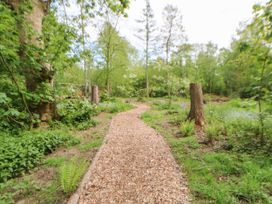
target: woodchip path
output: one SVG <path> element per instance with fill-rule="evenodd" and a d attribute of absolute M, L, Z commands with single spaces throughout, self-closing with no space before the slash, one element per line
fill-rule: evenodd
<path fill-rule="evenodd" d="M 188 188 L 180 170 L 173 157 L 168 146 L 162 137 L 153 129 L 148 126 L 139 119 L 140 114 L 149 108 L 145 105 L 137 105 L 136 109 L 121 113 L 114 117 L 111 122 L 109 131 L 106 137 L 104 145 L 100 149 L 88 171 L 84 178 L 82 183 L 78 190 L 70 199 L 69 204 L 185 204 L 190 203 Z"/>

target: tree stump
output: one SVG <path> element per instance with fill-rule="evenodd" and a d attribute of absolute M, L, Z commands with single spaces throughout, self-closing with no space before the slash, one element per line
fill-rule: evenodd
<path fill-rule="evenodd" d="M 98 104 L 99 102 L 99 91 L 98 86 L 94 85 L 92 87 L 92 95 L 91 99 L 93 103 Z"/>
<path fill-rule="evenodd" d="M 203 99 L 203 94 L 201 84 L 193 83 L 191 83 L 190 86 L 190 94 L 191 106 L 189 114 L 187 119 L 192 120 L 194 120 L 196 125 L 203 127 L 205 124 L 204 110 Z"/>

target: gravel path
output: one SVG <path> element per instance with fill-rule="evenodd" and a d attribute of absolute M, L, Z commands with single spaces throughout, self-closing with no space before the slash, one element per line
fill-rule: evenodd
<path fill-rule="evenodd" d="M 101 148 L 87 173 L 84 178 L 80 188 L 74 196 L 70 199 L 69 204 L 146 204 L 160 204 L 185 204 L 190 203 L 188 195 L 189 193 L 186 182 L 182 177 L 181 173 L 170 152 L 169 148 L 162 137 L 153 129 L 148 126 L 139 119 L 139 115 L 149 108 L 145 105 L 138 105 L 135 109 L 119 114 L 112 120 L 105 144 Z"/>

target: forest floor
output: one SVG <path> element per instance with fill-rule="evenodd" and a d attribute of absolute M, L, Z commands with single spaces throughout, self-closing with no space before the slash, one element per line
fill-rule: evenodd
<path fill-rule="evenodd" d="M 91 163 L 103 141 L 104 137 L 108 131 L 109 124 L 114 114 L 110 113 L 102 113 L 94 118 L 99 124 L 84 131 L 79 131 L 75 130 L 70 132 L 77 138 L 81 140 L 80 144 L 70 147 L 64 147 L 60 148 L 51 154 L 45 157 L 43 163 L 28 173 L 20 177 L 9 180 L 7 183 L 0 185 L 0 195 L 4 198 L 10 198 L 14 201 L 4 200 L 0 200 L 0 204 L 8 204 L 12 203 L 27 204 L 61 204 L 66 203 L 70 196 L 70 192 L 65 194 L 61 188 L 59 171 L 61 166 L 65 164 L 70 164 L 73 158 L 79 161 L 85 161 L 88 166 Z M 67 128 L 59 127 L 63 131 L 68 132 Z M 80 170 L 78 166 L 76 170 Z"/>
<path fill-rule="evenodd" d="M 87 203 L 135 203 L 172 203 L 190 203 L 189 194 L 186 181 L 174 159 L 168 146 L 165 142 L 162 136 L 139 119 L 140 115 L 148 109 L 148 106 L 141 104 L 132 110 L 118 114 L 111 122 L 110 128 L 103 145 L 97 154 L 82 182 L 77 192 L 71 198 L 69 204 L 80 203 L 80 204 Z"/>
<path fill-rule="evenodd" d="M 191 203 L 200 204 L 215 203 L 242 204 L 248 203 L 253 204 L 272 204 L 272 164 L 270 142 L 272 116 L 265 119 L 265 133 L 267 140 L 267 150 L 265 146 L 258 146 L 258 136 L 259 124 L 256 117 L 258 110 L 255 101 L 249 100 L 219 98 L 211 96 L 206 96 L 204 108 L 207 125 L 204 138 L 199 136 L 192 123 L 186 121 L 190 108 L 188 99 L 182 98 L 173 100 L 171 106 L 169 106 L 169 100 L 164 98 L 151 99 L 147 100 L 151 108 L 141 115 L 141 119 L 163 136 L 165 140 L 171 149 L 171 153 L 182 170 L 186 178 L 190 192 Z"/>

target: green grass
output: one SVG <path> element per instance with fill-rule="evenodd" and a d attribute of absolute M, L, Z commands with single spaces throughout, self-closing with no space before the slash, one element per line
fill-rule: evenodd
<path fill-rule="evenodd" d="M 236 151 L 237 148 L 227 151 L 221 148 L 215 148 L 200 144 L 195 136 L 191 136 L 178 138 L 168 129 L 161 127 L 165 122 L 169 122 L 172 126 L 172 130 L 179 130 L 179 123 L 173 123 L 173 118 L 175 117 L 183 111 L 189 111 L 181 108 L 177 108 L 174 114 L 170 114 L 156 105 L 153 105 L 153 108 L 142 115 L 142 119 L 148 124 L 154 128 L 163 135 L 171 148 L 173 154 L 178 164 L 180 164 L 187 177 L 188 183 L 194 203 L 209 204 L 207 203 L 226 204 L 241 204 L 245 203 L 260 204 L 272 204 L 272 159 L 268 155 L 263 153 L 257 149 L 254 154 L 246 151 Z M 241 147 L 245 144 L 239 140 L 235 140 L 238 134 L 244 140 L 249 140 L 245 135 L 245 130 L 249 132 L 255 130 L 250 128 L 245 124 L 237 123 L 242 127 L 230 125 L 223 126 L 225 120 L 223 116 L 233 109 L 244 111 L 245 109 L 255 111 L 251 106 L 241 107 L 235 102 L 231 101 L 225 104 L 215 106 L 213 114 L 209 119 L 210 126 L 206 129 L 209 138 L 218 142 L 230 142 L 225 129 L 227 128 L 233 138 L 232 145 Z M 232 126 L 233 130 L 229 130 Z"/>
<path fill-rule="evenodd" d="M 62 202 L 65 198 L 65 196 L 60 190 L 59 182 L 55 181 L 53 181 L 48 184 L 49 185 L 43 186 L 43 187 L 37 194 L 36 196 L 39 201 L 39 203 L 44 204 L 49 204 L 62 203 Z"/>
<path fill-rule="evenodd" d="M 86 144 L 83 144 L 79 146 L 79 150 L 82 152 L 90 151 L 92 149 L 97 148 L 101 146 L 103 141 L 102 138 L 97 138 L 99 139 L 96 139 Z"/>
<path fill-rule="evenodd" d="M 37 182 L 30 177 L 25 177 L 21 180 L 10 180 L 4 183 L 0 183 L 0 204 L 10 204 L 14 203 L 14 198 L 22 198 L 22 197 L 30 195 L 40 190 L 40 187 Z"/>
<path fill-rule="evenodd" d="M 51 157 L 47 159 L 44 161 L 44 165 L 50 167 L 58 167 L 62 165 L 63 163 L 67 161 L 67 157 L 61 156 L 57 156 L 55 157 Z"/>
<path fill-rule="evenodd" d="M 217 122 L 210 124 L 206 125 L 205 129 L 204 130 L 206 134 L 207 140 L 211 143 L 212 143 L 216 140 L 220 140 L 221 139 L 221 135 L 224 134 L 224 127 L 219 123 L 215 123 Z"/>
<path fill-rule="evenodd" d="M 133 104 L 132 106 L 131 104 L 122 102 L 122 100 L 117 99 L 113 101 L 111 101 L 103 102 L 98 105 L 98 110 L 99 112 L 114 113 L 122 112 L 133 108 Z"/>

